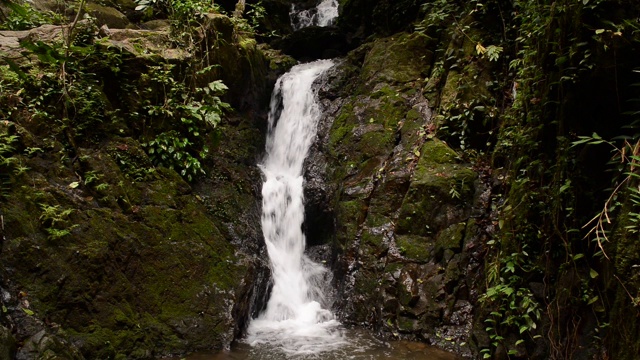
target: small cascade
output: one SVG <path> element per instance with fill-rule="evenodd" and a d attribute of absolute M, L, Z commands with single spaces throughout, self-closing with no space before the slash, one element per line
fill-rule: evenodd
<path fill-rule="evenodd" d="M 290 15 L 292 26 L 295 31 L 310 26 L 317 26 L 324 27 L 333 25 L 335 20 L 338 16 L 338 4 L 337 0 L 321 0 L 316 7 L 309 9 L 298 10 L 294 4 L 292 4 Z"/>
<path fill-rule="evenodd" d="M 305 238 L 302 228 L 304 217 L 303 188 L 303 163 L 310 147 L 315 138 L 317 124 L 322 114 L 312 88 L 314 80 L 333 65 L 332 60 L 322 60 L 296 66 L 278 80 L 272 96 L 265 159 L 261 167 L 265 179 L 262 190 L 263 199 L 262 228 L 271 265 L 273 284 L 271 295 L 265 311 L 249 324 L 247 342 L 252 345 L 264 345 L 277 348 L 289 354 L 308 354 L 334 349 L 345 344 L 338 323 L 330 311 L 324 308 L 323 281 L 327 269 L 315 263 L 304 254 Z"/>

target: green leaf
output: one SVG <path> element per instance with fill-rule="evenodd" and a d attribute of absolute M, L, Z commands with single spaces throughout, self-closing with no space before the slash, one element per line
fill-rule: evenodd
<path fill-rule="evenodd" d="M 216 80 L 216 81 L 209 83 L 208 86 L 211 90 L 211 91 L 219 93 L 224 93 L 229 88 L 221 81 L 223 80 Z"/>
<path fill-rule="evenodd" d="M 590 276 L 593 280 L 594 279 L 599 276 L 598 272 L 593 269 L 590 269 Z"/>
<path fill-rule="evenodd" d="M 519 332 L 521 334 L 525 332 L 525 331 L 529 330 L 529 327 L 526 325 L 522 325 L 521 327 L 520 325 Z"/>
<path fill-rule="evenodd" d="M 571 187 L 571 180 L 569 179 L 567 179 L 564 185 L 561 186 L 559 191 L 560 195 L 562 193 Z"/>
<path fill-rule="evenodd" d="M 582 258 L 584 258 L 585 255 L 582 253 L 580 253 L 573 256 L 573 261 L 576 261 Z"/>
<path fill-rule="evenodd" d="M 31 310 L 26 308 L 22 308 L 22 309 L 25 313 L 26 314 L 30 316 L 33 316 L 34 314 L 35 313 Z"/>

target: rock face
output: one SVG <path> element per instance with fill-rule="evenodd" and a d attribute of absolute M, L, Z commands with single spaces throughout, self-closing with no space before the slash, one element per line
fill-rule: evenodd
<path fill-rule="evenodd" d="M 299 30 L 285 37 L 281 41 L 274 42 L 274 46 L 280 49 L 285 53 L 292 56 L 297 59 L 308 60 L 331 58 L 344 55 L 349 48 L 344 35 L 338 27 L 323 27 L 311 26 Z"/>
<path fill-rule="evenodd" d="M 420 339 L 461 354 L 470 354 L 468 343 L 472 330 L 473 305 L 477 299 L 475 280 L 479 273 L 477 225 L 473 217 L 482 204 L 484 188 L 477 173 L 445 143 L 434 136 L 435 127 L 431 105 L 420 90 L 432 66 L 431 38 L 420 34 L 399 34 L 392 37 L 378 39 L 351 52 L 344 62 L 331 71 L 321 93 L 328 116 L 320 126 L 319 141 L 311 155 L 314 166 L 309 168 L 309 174 L 320 174 L 326 180 L 330 207 L 324 212 L 334 212 L 336 233 L 333 239 L 336 255 L 334 267 L 338 281 L 339 305 L 342 316 L 348 321 L 376 329 L 392 336 Z"/>
<path fill-rule="evenodd" d="M 146 359 L 206 349 L 227 347 L 243 330 L 253 309 L 258 309 L 265 296 L 269 276 L 261 240 L 259 203 L 260 174 L 255 164 L 263 150 L 266 103 L 270 92 L 269 73 L 279 71 L 280 60 L 273 60 L 274 69 L 253 40 L 240 38 L 228 18 L 212 14 L 202 28 L 202 37 L 214 36 L 225 41 L 204 44 L 194 55 L 170 48 L 164 31 L 111 30 L 103 50 L 117 60 L 110 69 L 95 68 L 97 92 L 90 114 L 109 113 L 124 105 L 131 111 L 123 116 L 83 115 L 67 121 L 84 121 L 84 127 L 72 126 L 77 133 L 69 133 L 63 121 L 30 116 L 26 109 L 0 124 L 3 136 L 15 135 L 10 153 L 25 170 L 4 172 L 0 212 L 3 218 L 0 279 L 1 324 L 12 328 L 0 327 L 0 358 L 28 359 L 57 357 L 71 359 Z M 217 132 L 207 132 L 204 141 L 212 153 L 203 163 L 208 176 L 189 184 L 175 171 L 153 165 L 142 144 L 141 128 L 133 113 L 141 110 L 139 98 L 147 69 L 169 63 L 180 69 L 194 56 L 203 54 L 221 68 L 195 79 L 203 84 L 222 78 L 229 87 L 228 98 L 238 112 L 230 113 L 218 125 Z M 17 39 L 39 32 L 4 32 L 15 52 L 20 50 Z M 51 27 L 53 35 L 60 33 L 60 27 Z M 15 339 L 21 346 L 16 353 Z"/>

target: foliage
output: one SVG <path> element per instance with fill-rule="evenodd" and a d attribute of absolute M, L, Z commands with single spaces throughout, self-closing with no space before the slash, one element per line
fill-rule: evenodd
<path fill-rule="evenodd" d="M 427 34 L 431 31 L 440 31 L 447 26 L 441 26 L 447 21 L 452 22 L 454 30 L 475 44 L 477 55 L 488 58 L 491 61 L 497 61 L 504 49 L 502 46 L 495 45 L 483 46 L 481 41 L 476 34 L 472 34 L 471 30 L 477 21 L 474 17 L 481 19 L 487 12 L 485 6 L 485 2 L 474 0 L 463 6 L 462 6 L 455 1 L 440 0 L 426 1 L 421 6 L 421 11 L 426 14 L 423 19 L 415 25 L 415 31 L 425 34 Z"/>
<path fill-rule="evenodd" d="M 69 225 L 69 216 L 73 213 L 74 209 L 66 209 L 58 205 L 39 204 L 42 212 L 39 218 L 45 230 L 49 235 L 49 240 L 56 240 L 61 238 L 70 234 L 73 229 L 78 226 L 77 224 Z"/>
<path fill-rule="evenodd" d="M 101 124 L 109 119 L 106 99 L 103 94 L 99 79 L 95 71 L 102 69 L 106 64 L 104 53 L 93 46 L 73 47 L 65 56 L 65 46 L 59 43 L 49 44 L 38 42 L 24 42 L 23 46 L 29 51 L 37 55 L 41 63 L 31 67 L 24 71 L 19 68 L 11 68 L 17 76 L 3 76 L 3 82 L 6 86 L 2 96 L 14 99 L 4 115 L 13 120 L 26 116 L 40 121 L 56 123 L 65 137 L 60 139 L 72 143 L 77 139 L 89 140 L 88 136 L 98 135 Z M 53 136 L 60 135 L 53 132 Z"/>
<path fill-rule="evenodd" d="M 634 210 L 627 213 L 628 220 L 630 224 L 626 226 L 626 230 L 632 233 L 638 233 L 640 220 L 640 190 L 637 185 L 640 181 L 640 175 L 637 171 L 640 167 L 640 140 L 636 137 L 624 138 L 620 147 L 613 142 L 604 139 L 595 132 L 590 136 L 579 136 L 579 140 L 573 142 L 572 146 L 587 145 L 596 145 L 605 144 L 612 148 L 613 155 L 609 163 L 615 168 L 618 175 L 613 177 L 612 192 L 605 202 L 602 210 L 585 225 L 589 230 L 585 237 L 594 236 L 602 255 L 608 258 L 602 243 L 608 241 L 609 227 L 618 210 L 622 207 L 624 198 L 628 198 Z"/>
<path fill-rule="evenodd" d="M 563 358 L 578 348 L 577 331 L 587 321 L 580 315 L 591 309 L 596 321 L 600 321 L 604 310 L 599 288 L 598 253 L 603 254 L 600 241 L 605 233 L 602 229 L 592 231 L 596 245 L 592 247 L 581 239 L 590 232 L 581 229 L 587 200 L 578 168 L 580 164 L 571 141 L 582 124 L 571 122 L 569 99 L 579 93 L 576 85 L 589 80 L 598 66 L 595 55 L 611 48 L 624 31 L 620 26 L 603 20 L 607 1 L 515 1 L 512 18 L 505 18 L 505 34 L 514 36 L 503 44 L 498 57 L 510 60 L 508 70 L 513 79 L 513 86 L 508 93 L 513 104 L 502 117 L 494 153 L 494 166 L 504 172 L 507 181 L 503 194 L 495 197 L 496 224 L 500 230 L 487 244 L 488 284 L 483 299 L 496 312 L 487 316 L 490 337 L 504 341 L 506 335 L 525 330 L 519 341 L 501 344 L 508 351 L 517 351 L 520 358 L 539 346 L 533 340 L 540 332 L 540 322 L 552 324 L 544 339 L 549 345 L 549 358 Z M 541 317 L 531 317 L 538 326 L 534 328 L 523 320 L 526 312 L 513 312 L 507 304 L 532 298 L 530 283 L 551 284 L 544 287 L 544 304 L 536 305 L 538 309 L 545 309 Z M 559 279 L 577 279 L 564 288 L 557 286 Z M 489 54 L 489 48 L 477 44 L 475 52 Z M 511 316 L 521 317 L 508 325 L 502 322 Z M 634 142 L 630 141 L 626 155 L 632 154 Z M 606 211 L 596 223 L 607 222 Z M 495 347 L 484 351 L 489 357 Z M 580 138 L 585 142 L 602 140 Z M 509 265 L 514 256 L 518 261 Z M 516 324 L 521 329 L 508 328 Z M 518 29 L 514 34 L 508 29 Z"/>
<path fill-rule="evenodd" d="M 8 166 L 15 162 L 15 157 L 10 156 L 15 150 L 13 144 L 17 141 L 18 137 L 17 135 L 10 135 L 4 132 L 0 134 L 0 165 L 4 166 Z"/>
<path fill-rule="evenodd" d="M 0 109 L 0 115 L 9 120 L 27 118 L 56 124 L 50 135 L 73 149 L 79 141 L 99 141 L 105 134 L 101 130 L 120 120 L 117 112 L 111 111 L 110 99 L 103 92 L 101 79 L 105 76 L 121 76 L 123 60 L 119 49 L 105 46 L 101 43 L 93 44 L 92 37 L 84 37 L 79 44 L 68 47 L 61 43 L 24 42 L 23 46 L 41 61 L 25 69 L 12 63 L 1 68 L 0 95 L 9 106 Z M 139 75 L 139 83 L 143 88 L 141 92 L 134 88 L 130 99 L 132 120 L 143 123 L 141 137 L 154 164 L 176 169 L 185 179 L 192 180 L 204 171 L 200 162 L 206 158 L 209 149 L 205 144 L 205 135 L 214 133 L 224 111 L 230 110 L 230 106 L 219 98 L 228 89 L 220 80 L 212 81 L 202 88 L 191 85 L 195 74 L 184 74 L 182 79 L 178 79 L 179 71 L 171 64 L 151 65 L 148 73 Z M 197 73 L 201 75 L 215 68 L 210 66 Z"/>
<path fill-rule="evenodd" d="M 535 299 L 530 289 L 522 286 L 523 275 L 532 271 L 526 259 L 529 255 L 524 249 L 520 251 L 507 255 L 501 254 L 493 258 L 495 263 L 489 265 L 487 279 L 489 286 L 479 300 L 487 306 L 493 309 L 489 317 L 483 321 L 488 325 L 485 329 L 491 338 L 493 348 L 502 345 L 508 349 L 508 354 L 515 354 L 519 351 L 515 348 L 529 339 L 542 337 L 534 332 L 538 326 L 538 322 L 541 318 L 541 306 Z M 511 334 L 519 334 L 520 338 L 513 344 L 505 343 L 503 334 Z M 490 349 L 482 349 L 483 358 L 490 358 Z"/>
<path fill-rule="evenodd" d="M 154 139 L 145 144 L 148 149 L 149 154 L 154 162 L 161 165 L 177 171 L 190 182 L 197 176 L 205 173 L 199 160 L 204 158 L 206 151 L 201 156 L 195 157 L 189 153 L 189 149 L 193 145 L 188 138 L 181 137 L 174 129 L 160 134 Z"/>
<path fill-rule="evenodd" d="M 42 12 L 38 11 L 32 7 L 30 3 L 26 2 L 19 4 L 9 0 L 3 0 L 0 2 L 11 10 L 8 15 L 4 16 L 3 20 L 0 24 L 0 29 L 7 30 L 28 30 L 44 24 L 62 24 L 65 20 L 62 15 L 50 11 Z"/>
<path fill-rule="evenodd" d="M 219 80 L 211 82 L 204 87 L 198 87 L 193 91 L 189 91 L 185 82 L 176 80 L 172 73 L 174 66 L 169 64 L 151 66 L 149 73 L 142 76 L 142 81 L 148 85 L 144 91 L 145 100 L 143 108 L 148 118 L 148 123 L 161 127 L 165 124 L 170 123 L 179 118 L 179 123 L 172 126 L 172 130 L 163 132 L 153 139 L 148 141 L 144 145 L 154 164 L 164 166 L 175 170 L 191 182 L 197 175 L 205 174 L 200 161 L 205 159 L 209 151 L 208 147 L 204 145 L 204 136 L 206 132 L 215 130 L 224 111 L 230 110 L 230 105 L 219 98 L 228 88 Z"/>
<path fill-rule="evenodd" d="M 13 156 L 15 149 L 14 143 L 16 143 L 18 139 L 18 135 L 10 135 L 4 131 L 0 133 L 0 170 L 2 170 L 0 173 L 0 197 L 5 197 L 8 195 L 11 183 L 9 173 L 12 169 L 17 172 L 20 171 L 19 160 Z"/>
<path fill-rule="evenodd" d="M 172 35 L 179 41 L 186 41 L 185 45 L 189 46 L 193 45 L 197 26 L 201 24 L 204 19 L 206 13 L 218 13 L 221 11 L 219 5 L 213 1 L 209 2 L 200 0 L 136 0 L 137 5 L 135 10 L 144 12 L 150 18 L 158 18 L 167 17 L 171 22 Z"/>

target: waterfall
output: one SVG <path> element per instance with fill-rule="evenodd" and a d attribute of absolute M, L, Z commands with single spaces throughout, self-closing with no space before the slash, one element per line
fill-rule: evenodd
<path fill-rule="evenodd" d="M 305 27 L 312 26 L 318 26 L 323 27 L 333 25 L 334 21 L 338 16 L 338 4 L 337 0 L 322 0 L 315 8 L 300 10 L 296 9 L 295 4 L 292 4 L 290 14 L 292 26 L 295 31 Z"/>
<path fill-rule="evenodd" d="M 265 179 L 262 190 L 262 228 L 271 265 L 273 284 L 271 295 L 264 312 L 249 324 L 247 342 L 252 345 L 266 344 L 277 347 L 287 353 L 315 353 L 340 346 L 344 341 L 333 314 L 322 306 L 324 302 L 322 280 L 327 270 L 322 266 L 313 262 L 304 254 L 305 238 L 302 228 L 304 217 L 303 186 L 303 163 L 310 147 L 315 138 L 317 124 L 322 114 L 312 88 L 313 81 L 323 72 L 333 65 L 332 60 L 321 60 L 296 66 L 278 80 L 272 96 L 265 158 L 261 167 Z"/>

